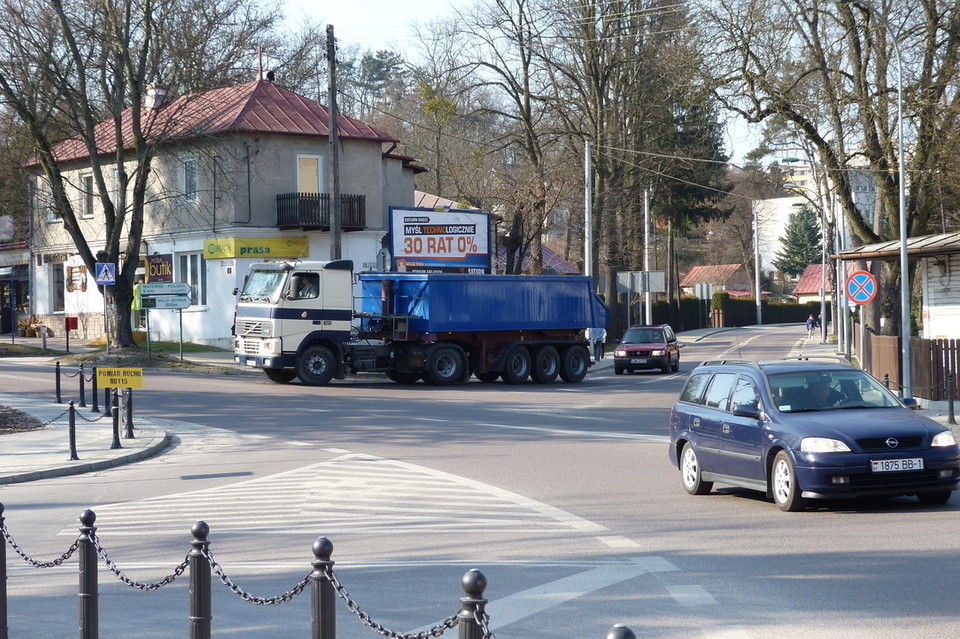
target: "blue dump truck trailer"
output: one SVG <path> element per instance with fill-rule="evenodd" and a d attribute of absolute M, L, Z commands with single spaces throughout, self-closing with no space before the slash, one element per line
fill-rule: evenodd
<path fill-rule="evenodd" d="M 254 263 L 237 303 L 235 362 L 262 369 L 274 381 L 287 382 L 297 378 L 307 385 L 320 385 L 349 374 L 380 373 L 399 383 L 424 382 L 438 386 L 469 381 L 472 374 L 482 381 L 521 384 L 530 379 L 538 383 L 581 382 L 591 363 L 584 329 L 607 326 L 607 307 L 593 291 L 591 278 L 572 276 L 523 276 L 460 274 L 363 273 L 354 276 L 350 260 L 326 262 Z M 359 286 L 360 298 L 353 300 L 355 278 Z"/>

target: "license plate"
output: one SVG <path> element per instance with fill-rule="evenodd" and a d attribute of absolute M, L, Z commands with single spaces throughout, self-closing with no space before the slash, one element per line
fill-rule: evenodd
<path fill-rule="evenodd" d="M 906 458 L 908 459 L 871 460 L 871 470 L 876 473 L 883 472 L 891 472 L 906 471 L 923 470 L 924 466 L 922 458 Z"/>
<path fill-rule="evenodd" d="M 631 365 L 632 364 L 645 364 L 647 363 L 647 359 L 641 358 L 634 358 L 630 360 Z"/>

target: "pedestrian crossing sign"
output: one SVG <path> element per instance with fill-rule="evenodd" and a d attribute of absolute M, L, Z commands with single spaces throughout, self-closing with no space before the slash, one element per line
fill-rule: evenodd
<path fill-rule="evenodd" d="M 95 280 L 97 285 L 115 285 L 116 279 L 116 263 L 96 263 L 95 272 Z"/>

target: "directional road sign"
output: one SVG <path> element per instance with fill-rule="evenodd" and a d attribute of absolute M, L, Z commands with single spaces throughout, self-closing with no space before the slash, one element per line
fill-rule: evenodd
<path fill-rule="evenodd" d="M 95 280 L 97 285 L 115 285 L 116 279 L 116 263 L 96 263 L 95 268 Z"/>
<path fill-rule="evenodd" d="M 150 297 L 172 295 L 189 295 L 192 289 L 191 284 L 184 282 L 148 282 L 141 285 L 140 291 L 141 297 Z"/>
<path fill-rule="evenodd" d="M 191 304 L 191 300 L 188 296 L 168 295 L 152 297 L 142 297 L 141 303 L 143 309 L 181 309 L 188 308 Z"/>
<path fill-rule="evenodd" d="M 846 284 L 846 288 L 848 299 L 854 303 L 861 305 L 869 303 L 875 298 L 878 288 L 876 277 L 871 272 L 859 270 L 853 273 L 848 277 Z"/>

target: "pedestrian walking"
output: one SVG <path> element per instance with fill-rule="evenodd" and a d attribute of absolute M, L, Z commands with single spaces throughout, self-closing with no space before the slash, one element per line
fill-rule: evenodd
<path fill-rule="evenodd" d="M 806 327 L 808 335 L 808 338 L 813 338 L 816 326 L 816 321 L 813 315 L 810 314 L 806 322 Z"/>

